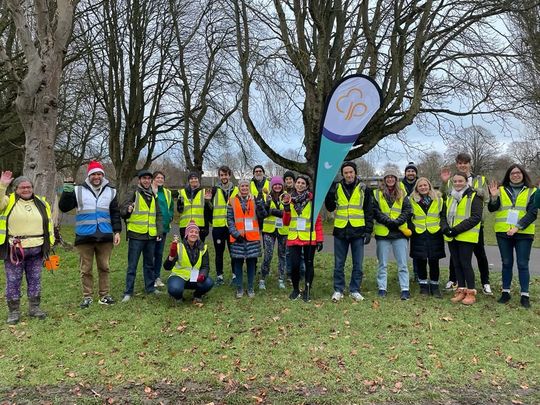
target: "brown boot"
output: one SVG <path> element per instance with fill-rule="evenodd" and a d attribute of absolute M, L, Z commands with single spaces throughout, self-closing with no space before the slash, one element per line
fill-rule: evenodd
<path fill-rule="evenodd" d="M 461 288 L 457 288 L 455 292 L 453 297 L 451 298 L 451 302 L 454 303 L 460 302 L 461 301 L 465 298 L 466 294 L 466 290 L 467 289 L 459 287 Z"/>
<path fill-rule="evenodd" d="M 13 325 L 18 323 L 20 319 L 20 309 L 19 311 L 20 301 L 18 300 L 9 300 L 7 301 L 8 309 L 8 313 L 7 324 Z"/>
<path fill-rule="evenodd" d="M 475 297 L 477 292 L 476 289 L 466 289 L 466 294 L 465 298 L 460 302 L 465 305 L 471 305 L 475 303 L 476 302 L 476 298 Z"/>

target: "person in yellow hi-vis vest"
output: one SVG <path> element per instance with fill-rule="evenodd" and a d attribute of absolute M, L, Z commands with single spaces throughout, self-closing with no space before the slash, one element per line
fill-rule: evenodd
<path fill-rule="evenodd" d="M 170 230 L 170 225 L 173 219 L 174 213 L 174 205 L 172 191 L 164 186 L 166 176 L 163 171 L 158 170 L 153 172 L 152 188 L 155 195 L 156 195 L 162 216 L 163 226 L 163 233 L 161 236 L 161 241 L 156 241 L 156 244 L 154 254 L 154 266 L 155 288 L 165 287 L 161 279 L 161 271 L 163 259 L 163 253 L 166 241 L 167 234 Z"/>
<path fill-rule="evenodd" d="M 23 275 L 26 275 L 28 303 L 29 305 L 28 316 L 44 320 L 46 313 L 40 309 L 41 297 L 41 274 L 44 259 L 48 257 L 50 250 L 55 241 L 50 207 L 45 198 L 34 194 L 33 184 L 29 178 L 21 176 L 13 180 L 11 171 L 2 171 L 0 178 L 0 257 L 4 260 L 6 279 L 6 291 L 5 295 L 8 307 L 7 324 L 17 324 L 20 319 L 20 309 L 21 287 Z M 13 182 L 14 193 L 6 197 L 6 189 Z"/>
<path fill-rule="evenodd" d="M 517 164 L 512 164 L 508 169 L 500 186 L 494 180 L 489 185 L 490 199 L 488 206 L 488 210 L 495 213 L 495 223 L 494 228 L 502 262 L 502 294 L 498 302 L 504 304 L 511 300 L 510 291 L 513 273 L 514 253 L 515 249 L 520 289 L 520 302 L 523 307 L 530 308 L 529 291 L 530 274 L 529 269 L 529 260 L 535 233 L 535 221 L 539 210 L 534 206 L 534 195 L 539 193 L 534 186 L 525 168 Z"/>
<path fill-rule="evenodd" d="M 281 290 L 285 288 L 286 267 L 286 244 L 288 232 L 288 228 L 283 223 L 283 211 L 284 207 L 282 201 L 284 184 L 283 179 L 279 176 L 273 176 L 270 182 L 270 192 L 266 198 L 265 209 L 265 216 L 263 224 L 262 235 L 264 251 L 264 256 L 261 268 L 261 278 L 259 282 L 259 289 L 266 290 L 266 278 L 270 272 L 270 265 L 274 250 L 274 246 L 277 241 L 278 255 L 278 271 L 279 277 L 278 282 L 278 286 Z"/>
<path fill-rule="evenodd" d="M 224 253 L 227 246 L 230 255 L 229 230 L 227 224 L 227 207 L 228 201 L 238 193 L 238 187 L 233 184 L 231 180 L 232 174 L 232 170 L 227 166 L 221 166 L 218 170 L 219 183 L 212 189 L 212 238 L 214 246 L 215 255 L 216 281 L 216 286 L 224 285 Z M 233 270 L 232 278 L 234 283 L 235 274 Z M 233 267 L 231 259 L 231 269 Z"/>
<path fill-rule="evenodd" d="M 442 230 L 446 228 L 446 208 L 444 200 L 439 192 L 433 188 L 429 180 L 421 176 L 417 181 L 413 191 L 409 198 L 412 209 L 412 214 L 408 225 L 412 232 L 410 243 L 410 256 L 416 262 L 421 295 L 431 295 L 437 298 L 443 298 L 439 286 L 439 260 L 445 257 L 445 244 Z M 427 269 L 429 263 L 429 278 Z"/>
<path fill-rule="evenodd" d="M 165 270 L 173 270 L 167 281 L 167 287 L 169 295 L 178 301 L 182 301 L 184 290 L 187 289 L 194 290 L 193 297 L 193 303 L 201 303 L 204 295 L 212 289 L 214 283 L 209 274 L 209 258 L 207 246 L 199 238 L 200 230 L 193 220 L 187 226 L 185 232 L 185 238 L 180 242 L 174 240 L 171 244 L 168 256 L 163 265 Z"/>
<path fill-rule="evenodd" d="M 407 301 L 410 297 L 409 284 L 409 276 L 407 260 L 408 237 L 412 234 L 406 225 L 411 213 L 411 206 L 405 194 L 398 184 L 398 173 L 393 169 L 388 169 L 383 175 L 383 179 L 378 189 L 373 192 L 374 200 L 373 204 L 375 221 L 374 232 L 377 244 L 378 271 L 377 273 L 378 295 L 384 298 L 387 294 L 387 273 L 389 251 L 391 247 L 397 262 L 399 283 L 401 292 L 400 298 Z"/>
<path fill-rule="evenodd" d="M 325 199 L 325 207 L 330 212 L 335 211 L 334 227 L 333 231 L 334 241 L 334 267 L 333 276 L 334 292 L 332 296 L 332 301 L 337 302 L 343 298 L 346 283 L 344 268 L 350 245 L 352 261 L 352 269 L 349 287 L 350 297 L 357 302 L 364 299 L 361 293 L 361 286 L 363 275 L 364 246 L 370 243 L 373 226 L 373 213 L 372 192 L 357 178 L 357 165 L 351 161 L 347 161 L 342 164 L 341 169 L 342 180 L 332 185 Z"/>
<path fill-rule="evenodd" d="M 133 296 L 137 269 L 139 258 L 143 254 L 143 265 L 144 289 L 147 294 L 159 294 L 155 287 L 154 262 L 154 254 L 156 241 L 160 241 L 163 233 L 163 227 L 162 216 L 159 204 L 151 186 L 152 180 L 152 173 L 147 170 L 141 170 L 138 174 L 139 182 L 136 190 L 130 193 L 120 208 L 121 217 L 126 220 L 127 227 L 128 249 L 128 264 L 126 276 L 126 285 L 122 302 L 127 302 Z"/>
<path fill-rule="evenodd" d="M 200 175 L 196 172 L 191 172 L 188 176 L 188 184 L 183 188 L 179 190 L 177 205 L 177 210 L 180 214 L 179 227 L 180 235 L 182 239 L 185 237 L 185 229 L 191 220 L 200 228 L 200 239 L 204 242 L 209 233 L 209 225 L 212 219 L 212 207 L 211 202 L 212 196 L 212 192 L 211 188 L 205 189 L 201 187 Z"/>
<path fill-rule="evenodd" d="M 475 277 L 472 265 L 472 255 L 479 238 L 483 207 L 483 202 L 474 189 L 467 184 L 467 174 L 462 172 L 456 172 L 452 178 L 453 189 L 447 197 L 446 203 L 447 207 L 446 215 L 448 227 L 443 232 L 447 241 L 458 284 L 455 294 L 451 301 L 455 303 L 460 302 L 466 305 L 472 305 L 476 300 Z"/>

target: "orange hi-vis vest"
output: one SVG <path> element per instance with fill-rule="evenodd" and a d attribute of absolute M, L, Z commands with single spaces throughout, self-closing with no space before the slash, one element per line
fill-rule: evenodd
<path fill-rule="evenodd" d="M 254 200 L 251 197 L 247 202 L 247 208 L 245 212 L 242 208 L 239 194 L 229 200 L 229 204 L 232 206 L 234 215 L 235 225 L 236 228 L 243 237 L 248 241 L 255 241 L 260 240 L 260 235 L 258 219 L 257 219 Z M 237 240 L 230 234 L 230 242 L 233 243 Z"/>

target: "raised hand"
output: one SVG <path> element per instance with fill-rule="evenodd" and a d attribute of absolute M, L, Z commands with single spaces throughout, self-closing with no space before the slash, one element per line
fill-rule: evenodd
<path fill-rule="evenodd" d="M 0 179 L 0 183 L 5 186 L 7 187 L 12 181 L 13 180 L 12 173 L 11 171 L 2 171 L 1 174 Z"/>
<path fill-rule="evenodd" d="M 500 195 L 500 191 L 499 189 L 498 182 L 495 180 L 491 180 L 489 186 L 489 191 L 491 196 L 496 197 Z"/>
<path fill-rule="evenodd" d="M 451 175 L 451 170 L 448 168 L 446 167 L 442 169 L 440 174 L 440 178 L 443 183 L 447 183 L 450 179 Z"/>
<path fill-rule="evenodd" d="M 212 196 L 212 189 L 205 189 L 205 193 L 204 196 L 205 200 L 211 200 Z"/>

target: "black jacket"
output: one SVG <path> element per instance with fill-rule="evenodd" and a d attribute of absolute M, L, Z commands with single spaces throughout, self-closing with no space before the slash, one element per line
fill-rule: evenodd
<path fill-rule="evenodd" d="M 182 243 L 184 249 L 186 249 L 191 265 L 194 266 L 198 260 L 200 252 L 204 247 L 204 243 L 200 240 L 195 243 L 193 247 L 190 246 L 188 242 L 184 239 L 181 243 Z M 202 257 L 201 263 L 201 267 L 199 269 L 199 274 L 203 274 L 206 278 L 209 273 L 209 260 L 208 249 Z M 168 253 L 163 265 L 164 269 L 170 271 L 178 260 L 178 256 L 169 261 Z"/>
<path fill-rule="evenodd" d="M 451 229 L 456 234 L 460 234 L 465 232 L 475 227 L 482 220 L 483 208 L 483 200 L 476 194 L 472 201 L 471 209 L 471 213 L 470 217 L 464 220 L 454 227 L 448 224 L 448 229 Z M 471 194 L 476 191 L 470 187 L 464 192 L 463 197 L 472 195 Z M 445 211 L 444 211 L 446 216 L 446 209 Z"/>
<path fill-rule="evenodd" d="M 159 204 L 157 200 L 157 196 L 150 197 L 144 193 L 141 193 L 147 204 L 150 206 L 152 197 L 156 199 L 155 205 L 156 211 L 156 218 L 157 236 L 163 235 L 163 223 L 162 216 Z M 131 214 L 128 210 L 129 205 L 134 204 L 137 190 L 139 190 L 139 186 L 137 189 L 132 191 L 124 201 L 120 207 L 120 214 L 123 219 L 127 221 L 128 218 L 130 218 Z M 152 240 L 157 238 L 154 236 L 150 236 L 147 232 L 146 234 L 142 234 L 131 231 L 127 231 L 127 238 L 135 239 L 140 240 Z"/>
<path fill-rule="evenodd" d="M 448 227 L 446 223 L 446 206 L 443 199 L 442 205 L 442 209 L 440 213 L 440 230 L 434 234 L 429 233 L 427 230 L 420 234 L 416 232 L 416 228 L 412 222 L 412 215 L 408 225 L 412 233 L 410 240 L 410 257 L 420 259 L 438 259 L 446 257 L 443 231 Z M 429 205 L 426 206 L 420 203 L 419 204 L 425 213 L 427 213 L 433 201 L 431 201 Z"/>
<path fill-rule="evenodd" d="M 211 200 L 204 200 L 204 226 L 200 227 L 200 232 L 201 238 L 205 238 L 209 233 L 209 225 L 212 220 L 213 209 L 212 205 Z M 204 191 L 201 187 L 193 189 L 187 185 L 184 189 L 189 199 L 193 199 L 199 191 L 203 190 Z M 184 201 L 180 197 L 181 194 L 179 192 L 179 197 L 177 201 L 177 209 L 178 213 L 182 214 L 184 210 Z"/>
<path fill-rule="evenodd" d="M 388 240 L 396 239 L 405 238 L 404 234 L 398 229 L 401 225 L 407 222 L 410 218 L 412 209 L 408 198 L 404 197 L 403 201 L 401 214 L 396 219 L 392 219 L 387 215 L 382 212 L 379 205 L 373 197 L 373 206 L 374 218 L 376 221 L 385 226 L 389 229 L 389 234 L 385 236 L 379 236 L 375 235 L 376 239 L 390 239 Z M 387 201 L 390 207 L 394 204 Z M 397 184 L 396 187 L 400 187 Z"/>

